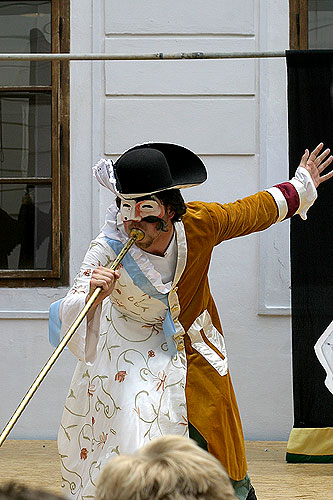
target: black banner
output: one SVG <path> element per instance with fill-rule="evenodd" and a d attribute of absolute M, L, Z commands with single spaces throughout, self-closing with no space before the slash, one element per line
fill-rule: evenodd
<path fill-rule="evenodd" d="M 320 336 L 333 319 L 333 178 L 319 187 L 317 200 L 308 213 L 308 218 L 305 222 L 298 216 L 293 217 L 291 224 L 291 272 L 292 294 L 292 338 L 293 360 L 294 417 L 294 427 L 303 428 L 333 427 L 333 397 L 324 384 L 326 374 L 314 353 L 314 345 Z M 287 51 L 288 78 L 289 154 L 290 176 L 292 177 L 306 148 L 311 151 L 321 142 L 333 151 L 333 51 Z"/>

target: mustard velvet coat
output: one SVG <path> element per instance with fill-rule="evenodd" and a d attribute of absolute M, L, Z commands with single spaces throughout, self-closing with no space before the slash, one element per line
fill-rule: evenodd
<path fill-rule="evenodd" d="M 226 240 L 266 229 L 278 219 L 278 209 L 272 196 L 267 192 L 260 192 L 255 195 L 228 204 L 193 202 L 187 204 L 187 211 L 182 220 L 184 226 L 187 246 L 185 267 L 179 279 L 174 284 L 169 301 L 170 309 L 178 331 L 178 350 L 185 346 L 187 362 L 186 398 L 187 402 L 188 420 L 196 428 L 206 441 L 210 452 L 222 462 L 232 480 L 240 480 L 245 477 L 247 470 L 242 426 L 231 380 L 228 370 L 223 376 L 193 345 L 197 346 L 190 337 L 188 331 L 198 317 L 206 311 L 219 335 L 223 335 L 218 312 L 210 291 L 208 280 L 208 272 L 212 251 L 216 245 Z M 225 356 L 213 341 L 212 342 L 201 328 L 200 337 L 205 344 L 204 348 L 215 352 L 223 364 Z"/>

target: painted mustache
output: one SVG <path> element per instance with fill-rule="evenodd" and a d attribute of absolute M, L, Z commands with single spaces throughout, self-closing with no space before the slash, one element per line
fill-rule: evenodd
<path fill-rule="evenodd" d="M 149 223 L 155 223 L 157 224 L 156 228 L 161 231 L 166 232 L 168 227 L 168 223 L 163 220 L 155 216 L 149 216 L 142 219 L 142 221 Z"/>

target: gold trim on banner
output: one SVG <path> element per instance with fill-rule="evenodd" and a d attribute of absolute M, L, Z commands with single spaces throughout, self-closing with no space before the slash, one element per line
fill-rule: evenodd
<path fill-rule="evenodd" d="M 333 455 L 333 427 L 327 427 L 323 428 L 293 428 L 290 434 L 287 446 L 287 453 L 316 456 Z"/>

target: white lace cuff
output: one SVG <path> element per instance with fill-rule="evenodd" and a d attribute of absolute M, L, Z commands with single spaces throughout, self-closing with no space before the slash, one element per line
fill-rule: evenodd
<path fill-rule="evenodd" d="M 300 199 L 300 205 L 296 213 L 300 215 L 303 220 L 307 220 L 307 212 L 313 204 L 317 197 L 317 191 L 310 174 L 304 167 L 300 166 L 296 170 L 295 175 L 290 181 L 297 191 Z"/>

